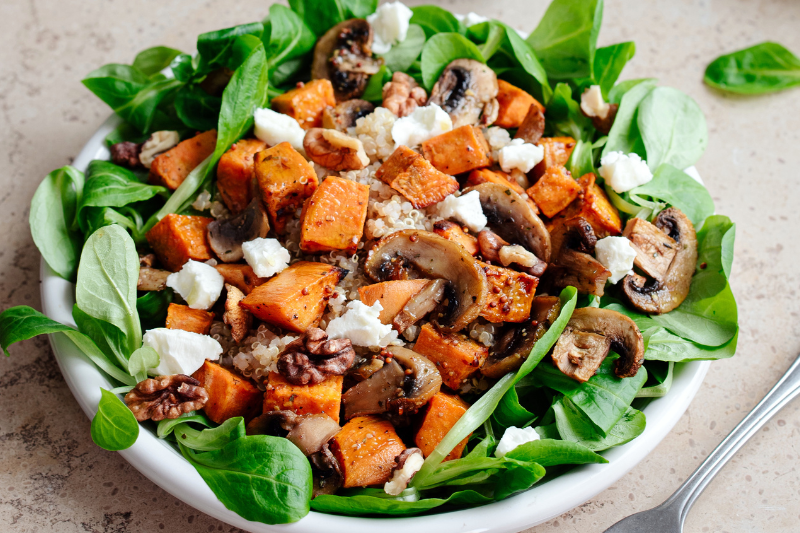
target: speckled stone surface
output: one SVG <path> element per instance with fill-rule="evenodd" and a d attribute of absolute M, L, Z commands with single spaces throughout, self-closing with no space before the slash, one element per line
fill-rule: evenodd
<path fill-rule="evenodd" d="M 638 46 L 636 57 L 623 74 L 623 78 L 654 77 L 693 96 L 706 114 L 710 133 L 709 149 L 697 165 L 714 197 L 718 210 L 739 223 L 732 284 L 739 303 L 741 330 L 738 354 L 734 359 L 713 364 L 701 391 L 674 430 L 647 459 L 607 490 L 580 507 L 534 529 L 535 533 L 599 532 L 630 513 L 652 507 L 665 499 L 776 381 L 800 350 L 800 301 L 798 297 L 800 252 L 795 231 L 800 220 L 800 89 L 770 96 L 746 98 L 717 94 L 700 83 L 706 64 L 719 54 L 768 39 L 778 41 L 800 54 L 800 3 L 795 0 L 607 0 L 600 44 L 634 40 Z M 108 114 L 108 109 L 79 83 L 83 75 L 106 62 L 130 62 L 137 51 L 159 43 L 191 51 L 197 33 L 262 18 L 270 2 L 155 1 L 3 0 L 0 4 L 0 215 L 4 245 L 0 249 L 0 309 L 23 303 L 39 308 L 39 255 L 32 242 L 27 221 L 29 201 L 38 183 L 51 170 L 68 163 Z M 99 450 L 90 440 L 89 423 L 65 385 L 45 338 L 14 345 L 10 358 L 0 360 L 0 531 L 70 533 L 74 532 L 235 531 L 160 490 L 114 453 Z M 686 532 L 787 532 L 800 530 L 800 402 L 793 403 L 766 425 L 721 473 L 696 503 L 686 523 Z M 545 0 L 463 1 L 444 2 L 450 10 L 495 16 L 522 30 L 531 30 L 547 5 Z"/>

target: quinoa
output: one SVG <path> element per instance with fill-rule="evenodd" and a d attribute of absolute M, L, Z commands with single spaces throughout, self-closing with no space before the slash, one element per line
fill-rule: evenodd
<path fill-rule="evenodd" d="M 391 132 L 393 124 L 397 118 L 392 112 L 385 108 L 381 107 L 377 107 L 372 113 L 364 117 L 358 119 L 353 132 L 347 132 L 353 135 L 354 133 L 364 146 L 365 152 L 372 162 L 384 160 L 390 156 L 394 150 L 394 143 Z"/>

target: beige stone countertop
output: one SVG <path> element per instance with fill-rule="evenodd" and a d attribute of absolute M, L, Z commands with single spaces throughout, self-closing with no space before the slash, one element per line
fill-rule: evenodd
<path fill-rule="evenodd" d="M 714 364 L 689 410 L 655 451 L 618 482 L 587 503 L 530 531 L 540 533 L 567 532 L 598 533 L 624 516 L 660 504 L 773 385 L 800 350 L 800 250 L 796 233 L 800 218 L 800 89 L 750 98 L 722 95 L 701 84 L 705 66 L 718 55 L 766 40 L 775 40 L 800 54 L 800 3 L 796 0 L 607 0 L 600 45 L 634 39 L 638 51 L 622 78 L 654 77 L 693 96 L 705 113 L 709 129 L 709 147 L 697 165 L 720 211 L 738 223 L 732 283 L 739 305 L 741 330 L 737 357 Z M 0 249 L 0 310 L 19 303 L 39 308 L 39 254 L 32 241 L 28 225 L 29 202 L 39 182 L 50 171 L 71 162 L 89 136 L 109 114 L 109 109 L 79 83 L 86 73 L 107 62 L 129 63 L 140 49 L 161 44 L 192 51 L 198 33 L 263 18 L 270 2 L 218 2 L 191 0 L 3 0 L 0 5 L 0 214 L 4 245 Z M 69 533 L 76 532 L 235 531 L 159 489 L 116 454 L 99 449 L 90 439 L 90 424 L 66 386 L 45 337 L 12 346 L 10 358 L 0 357 L 0 531 Z M 787 532 L 800 530 L 800 402 L 796 400 L 765 426 L 708 487 L 694 507 L 686 523 L 686 532 Z M 546 0 L 450 1 L 440 3 L 456 13 L 473 11 L 498 18 L 521 30 L 532 30 L 546 7 Z"/>

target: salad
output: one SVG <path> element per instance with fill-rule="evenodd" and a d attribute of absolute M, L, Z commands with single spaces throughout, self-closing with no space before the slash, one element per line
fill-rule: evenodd
<path fill-rule="evenodd" d="M 650 399 L 668 395 L 676 363 L 732 357 L 738 332 L 736 304 L 728 282 L 736 226 L 715 207 L 694 166 L 708 142 L 705 118 L 692 98 L 653 79 L 617 80 L 636 50 L 632 41 L 597 48 L 603 0 L 554 0 L 527 39 L 505 24 L 476 15 L 458 16 L 436 6 L 409 7 L 375 0 L 289 0 L 290 7 L 274 4 L 263 21 L 201 34 L 194 55 L 161 46 L 140 52 L 131 65 L 108 64 L 92 72 L 82 82 L 120 117 L 106 141 L 110 156 L 90 162 L 84 173 L 68 165 L 47 175 L 32 199 L 30 221 L 33 238 L 52 272 L 75 283 L 74 326 L 61 324 L 24 305 L 0 313 L 1 347 L 42 334 L 65 334 L 116 386 L 103 392 L 90 430 L 94 442 L 109 451 L 131 447 L 143 427 L 180 451 L 225 506 L 249 520 L 271 523 L 297 522 L 311 510 L 356 516 L 408 515 L 481 505 L 511 496 L 575 465 L 607 462 L 601 452 L 639 437 L 647 423 L 642 409 Z"/>

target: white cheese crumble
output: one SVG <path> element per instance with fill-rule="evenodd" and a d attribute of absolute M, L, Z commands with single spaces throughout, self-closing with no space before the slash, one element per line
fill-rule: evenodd
<path fill-rule="evenodd" d="M 398 333 L 394 331 L 391 325 L 385 325 L 379 320 L 379 315 L 383 308 L 380 302 L 376 302 L 370 307 L 357 300 L 347 303 L 347 311 L 342 315 L 333 319 L 328 325 L 326 331 L 331 339 L 344 338 L 350 339 L 353 345 L 369 347 L 385 347 L 397 339 Z"/>
<path fill-rule="evenodd" d="M 373 53 L 381 55 L 389 52 L 392 46 L 401 43 L 406 39 L 409 26 L 409 22 L 413 15 L 413 12 L 401 2 L 396 1 L 381 5 L 374 14 L 368 16 L 367 20 L 372 26 L 374 35 L 373 39 L 372 48 Z"/>
<path fill-rule="evenodd" d="M 478 191 L 471 191 L 460 196 L 449 195 L 437 205 L 438 214 L 442 217 L 448 219 L 454 219 L 468 227 L 471 231 L 476 233 L 482 230 L 488 222 L 487 217 L 484 215 L 480 201 L 480 195 Z"/>
<path fill-rule="evenodd" d="M 618 150 L 604 155 L 601 159 L 599 173 L 617 194 L 629 191 L 652 180 L 653 175 L 646 162 L 640 158 L 637 154 L 633 153 L 626 155 Z"/>
<path fill-rule="evenodd" d="M 254 132 L 256 137 L 266 143 L 270 146 L 274 146 L 282 142 L 287 142 L 296 150 L 305 156 L 303 142 L 306 132 L 294 118 L 267 108 L 258 108 L 254 113 Z"/>
<path fill-rule="evenodd" d="M 451 117 L 442 108 L 435 104 L 419 107 L 410 115 L 396 120 L 391 131 L 395 146 L 405 145 L 410 148 L 416 146 L 429 139 L 452 130 L 453 126 Z"/>
<path fill-rule="evenodd" d="M 245 260 L 257 276 L 267 278 L 272 276 L 282 271 L 288 267 L 291 257 L 290 253 L 287 249 L 283 247 L 277 239 L 269 238 L 257 238 L 243 243 L 242 248 Z"/>
<path fill-rule="evenodd" d="M 214 267 L 197 261 L 189 260 L 179 272 L 171 274 L 167 277 L 166 285 L 174 290 L 186 301 L 191 308 L 206 310 L 213 306 L 219 297 L 224 284 L 224 278 Z"/>
<path fill-rule="evenodd" d="M 584 92 L 581 96 L 581 101 L 580 106 L 582 111 L 589 117 L 597 117 L 604 120 L 608 115 L 610 109 L 610 105 L 604 101 L 601 89 L 599 85 L 592 85 L 584 91 Z"/>
<path fill-rule="evenodd" d="M 424 456 L 420 453 L 414 453 L 407 457 L 402 468 L 394 471 L 393 476 L 384 486 L 384 490 L 387 494 L 395 496 L 400 495 L 407 487 L 410 480 L 421 468 L 424 462 Z"/>
<path fill-rule="evenodd" d="M 467 27 L 479 24 L 488 21 L 489 19 L 483 16 L 479 15 L 474 12 L 470 12 L 466 15 L 460 14 L 455 14 L 455 17 Z"/>
<path fill-rule="evenodd" d="M 157 328 L 145 332 L 142 345 L 150 347 L 156 351 L 161 359 L 158 366 L 147 371 L 151 375 L 170 375 L 179 374 L 190 375 L 200 368 L 205 360 L 218 360 L 223 350 L 219 342 L 209 336 L 178 329 Z"/>
<path fill-rule="evenodd" d="M 499 150 L 499 163 L 503 171 L 510 172 L 515 168 L 520 170 L 525 173 L 529 172 L 534 166 L 543 160 L 544 156 L 544 148 L 530 143 L 526 143 L 521 139 L 514 139 L 510 143 Z"/>
<path fill-rule="evenodd" d="M 630 240 L 625 237 L 615 236 L 609 236 L 597 241 L 595 251 L 597 260 L 612 273 L 608 280 L 614 285 L 632 271 L 636 252 Z"/>
<path fill-rule="evenodd" d="M 540 436 L 533 427 L 519 428 L 512 426 L 506 429 L 495 451 L 495 456 L 501 458 L 519 446 L 529 442 L 540 440 Z"/>

